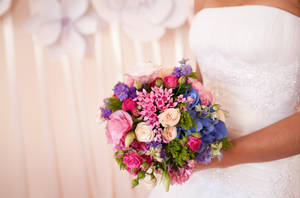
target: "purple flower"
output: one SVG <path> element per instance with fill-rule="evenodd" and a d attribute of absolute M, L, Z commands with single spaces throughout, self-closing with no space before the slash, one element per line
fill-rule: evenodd
<path fill-rule="evenodd" d="M 102 107 L 100 108 L 101 112 L 101 117 L 105 119 L 109 119 L 110 114 L 111 116 L 112 110 L 110 108 L 104 107 Z"/>
<path fill-rule="evenodd" d="M 172 74 L 176 76 L 178 78 L 182 77 L 181 76 L 181 67 L 175 67 Z"/>
<path fill-rule="evenodd" d="M 181 68 L 181 74 L 185 76 L 189 75 L 192 71 L 192 67 L 189 65 L 182 65 Z"/>
<path fill-rule="evenodd" d="M 186 76 L 190 74 L 192 71 L 192 67 L 189 65 L 187 63 L 189 59 L 184 59 L 180 61 L 179 60 L 180 66 L 181 67 L 175 67 L 172 74 L 177 76 L 179 78 L 182 76 Z"/>
<path fill-rule="evenodd" d="M 196 159 L 199 165 L 200 164 L 207 164 L 211 162 L 213 156 L 212 155 L 210 152 L 211 152 L 211 149 L 204 149 L 203 151 L 199 153 L 196 157 Z"/>
<path fill-rule="evenodd" d="M 133 99 L 137 97 L 136 92 L 136 88 L 134 87 L 130 87 L 128 94 L 128 98 L 129 96 L 132 100 Z"/>
<path fill-rule="evenodd" d="M 152 147 L 157 148 L 155 147 L 160 148 L 162 147 L 161 143 L 156 141 L 153 141 L 148 144 L 146 146 L 147 149 L 151 149 L 149 148 Z"/>
<path fill-rule="evenodd" d="M 165 158 L 167 154 L 167 150 L 166 149 L 162 149 L 161 152 L 161 156 L 159 157 L 164 158 Z"/>
<path fill-rule="evenodd" d="M 120 82 L 116 84 L 113 90 L 114 92 L 121 101 L 123 101 L 127 98 L 128 98 L 129 93 L 130 89 L 129 88 L 126 84 Z"/>
<path fill-rule="evenodd" d="M 186 59 L 183 58 L 181 61 L 178 62 L 182 65 L 186 64 L 189 60 L 188 58 Z"/>

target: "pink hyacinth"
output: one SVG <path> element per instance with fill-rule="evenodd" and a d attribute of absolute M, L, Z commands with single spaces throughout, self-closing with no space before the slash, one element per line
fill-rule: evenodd
<path fill-rule="evenodd" d="M 189 160 L 187 165 L 186 165 L 183 167 L 178 167 L 177 171 L 175 171 L 169 167 L 168 170 L 169 173 L 171 178 L 171 184 L 182 184 L 188 180 L 193 173 L 193 170 L 195 166 L 195 161 L 193 160 Z"/>

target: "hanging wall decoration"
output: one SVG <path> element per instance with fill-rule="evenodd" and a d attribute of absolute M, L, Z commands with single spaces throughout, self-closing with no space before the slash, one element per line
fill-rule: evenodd
<path fill-rule="evenodd" d="M 6 13 L 10 8 L 12 3 L 12 0 L 0 0 L 0 17 Z"/>
<path fill-rule="evenodd" d="M 137 41 L 152 41 L 158 39 L 163 36 L 166 28 L 176 28 L 184 24 L 187 18 L 187 5 L 186 1 L 180 0 L 112 0 L 92 0 L 94 7 L 100 16 L 107 21 L 111 22 L 115 21 L 119 22 L 122 26 L 124 31 L 133 39 Z"/>
<path fill-rule="evenodd" d="M 76 59 L 82 59 L 85 55 L 88 47 L 87 38 L 96 33 L 99 27 L 105 23 L 98 17 L 94 11 L 90 11 L 89 0 L 49 0 L 45 1 L 41 0 L 35 0 L 32 4 L 32 14 L 26 25 L 28 30 L 34 35 L 36 42 L 42 46 L 48 47 L 51 55 L 56 59 L 60 59 L 65 54 Z"/>

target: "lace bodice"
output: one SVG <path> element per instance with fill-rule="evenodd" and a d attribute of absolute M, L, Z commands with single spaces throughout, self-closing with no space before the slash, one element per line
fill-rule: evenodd
<path fill-rule="evenodd" d="M 203 10 L 197 14 L 190 29 L 190 45 L 196 56 L 202 73 L 205 85 L 214 92 L 216 103 L 220 103 L 229 113 L 228 126 L 240 131 L 237 136 L 243 135 L 261 128 L 290 115 L 294 113 L 299 100 L 300 90 L 300 18 L 285 11 L 276 8 L 264 6 L 239 6 L 241 7 L 209 8 Z"/>
<path fill-rule="evenodd" d="M 235 6 L 237 7 L 210 8 L 200 11 L 194 18 L 190 31 L 190 45 L 195 55 L 203 75 L 204 85 L 213 92 L 215 102 L 221 104 L 222 108 L 229 112 L 229 116 L 226 121 L 230 134 L 233 138 L 253 132 L 282 119 L 294 113 L 299 102 L 300 90 L 300 18 L 277 8 L 265 6 Z M 279 198 L 286 197 L 293 198 L 300 197 L 300 155 L 289 158 L 265 163 L 246 164 L 223 169 L 211 169 L 198 172 L 184 185 L 171 187 L 171 192 L 164 193 L 162 188 L 157 187 L 151 194 L 150 198 L 159 197 L 173 198 L 178 197 L 241 198 Z"/>

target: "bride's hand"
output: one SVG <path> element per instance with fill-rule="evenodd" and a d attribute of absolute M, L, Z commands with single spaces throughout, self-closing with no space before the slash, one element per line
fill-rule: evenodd
<path fill-rule="evenodd" d="M 195 170 L 197 171 L 205 169 L 214 168 L 224 168 L 232 166 L 239 164 L 247 163 L 251 163 L 266 162 L 280 159 L 288 157 L 295 155 L 300 154 L 300 112 L 286 118 L 266 127 L 242 137 L 232 140 L 233 148 L 224 151 L 222 160 L 215 159 L 207 165 L 196 165 Z"/>

